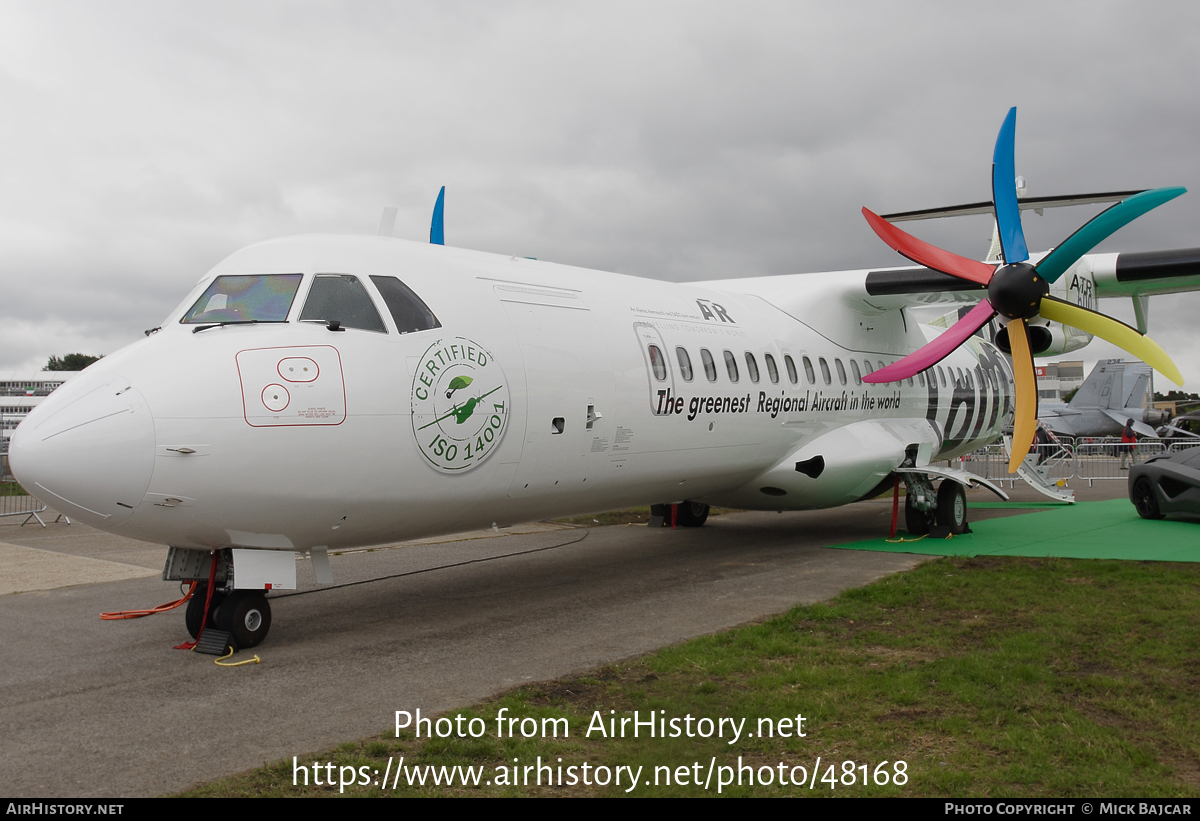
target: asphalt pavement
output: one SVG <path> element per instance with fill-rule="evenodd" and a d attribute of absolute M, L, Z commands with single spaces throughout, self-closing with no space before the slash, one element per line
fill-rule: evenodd
<path fill-rule="evenodd" d="M 215 667 L 212 657 L 171 649 L 187 638 L 181 609 L 137 620 L 101 621 L 100 612 L 150 607 L 178 597 L 178 586 L 159 579 L 166 549 L 59 522 L 43 527 L 0 518 L 0 620 L 4 661 L 0 671 L 0 793 L 15 797 L 132 797 L 164 794 L 280 759 L 306 755 L 391 728 L 395 710 L 437 712 L 469 704 L 521 684 L 569 675 L 821 600 L 925 561 L 918 555 L 823 549 L 829 545 L 877 537 L 890 525 L 891 500 L 885 499 L 824 511 L 797 513 L 743 513 L 712 517 L 703 529 L 649 529 L 643 525 L 582 528 L 545 523 L 356 551 L 330 557 L 337 585 L 318 589 L 309 563 L 298 560 L 299 590 L 272 595 L 273 626 L 257 652 L 263 663 L 234 668 Z M 1110 482 L 1080 498 L 1122 496 L 1125 486 Z M 1012 510 L 978 510 L 972 519 L 1020 513 Z M 1015 498 L 1041 498 L 1020 486 Z M 991 499 L 990 494 L 974 490 L 970 499 Z"/>

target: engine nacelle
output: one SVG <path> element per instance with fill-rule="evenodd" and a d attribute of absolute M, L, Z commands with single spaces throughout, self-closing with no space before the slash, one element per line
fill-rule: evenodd
<path fill-rule="evenodd" d="M 1033 355 L 1052 356 L 1080 349 L 1091 341 L 1092 335 L 1073 327 L 1035 317 L 1029 321 L 1028 334 Z M 997 347 L 1007 353 L 1011 354 L 1007 328 L 1000 326 L 993 340 Z"/>
<path fill-rule="evenodd" d="M 1076 328 L 1047 320 L 1039 316 L 1029 320 L 1029 339 L 1033 354 L 1040 356 L 1055 356 L 1085 347 L 1093 339 L 1092 335 Z M 1050 296 L 1096 311 L 1096 289 L 1092 274 L 1081 266 L 1075 265 L 1050 286 Z M 1001 350 L 1011 354 L 1007 331 L 1002 322 L 997 321 L 993 341 Z"/>
<path fill-rule="evenodd" d="M 1171 415 L 1169 411 L 1153 408 L 1146 408 L 1143 413 L 1142 421 L 1147 424 L 1153 427 L 1158 427 L 1166 424 L 1171 420 Z"/>

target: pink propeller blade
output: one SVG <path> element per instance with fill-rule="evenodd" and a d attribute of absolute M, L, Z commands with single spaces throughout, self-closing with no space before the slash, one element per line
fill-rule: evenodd
<path fill-rule="evenodd" d="M 918 239 L 894 226 L 865 207 L 861 210 L 872 228 L 883 241 L 902 255 L 917 263 L 938 271 L 987 286 L 995 269 L 994 266 L 963 257 L 944 250 Z"/>
<path fill-rule="evenodd" d="M 965 316 L 934 340 L 928 343 L 913 353 L 894 363 L 863 377 L 865 383 L 883 383 L 907 378 L 936 364 L 947 356 L 993 317 L 996 313 L 988 300 L 984 299 Z"/>

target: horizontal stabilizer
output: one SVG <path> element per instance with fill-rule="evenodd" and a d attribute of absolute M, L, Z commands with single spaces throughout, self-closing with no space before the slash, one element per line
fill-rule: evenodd
<path fill-rule="evenodd" d="M 1140 190 L 1072 195 L 1022 198 L 1018 201 L 1019 209 L 1041 211 L 1042 209 L 1122 201 L 1143 192 Z M 883 219 L 889 222 L 896 222 L 962 216 L 993 214 L 993 203 L 988 201 L 944 207 L 903 212 L 882 215 Z"/>
<path fill-rule="evenodd" d="M 1126 413 L 1119 410 L 1109 409 L 1103 409 L 1103 413 L 1115 421 L 1123 427 L 1127 421 L 1133 421 L 1133 429 L 1139 436 L 1148 437 L 1157 437 L 1157 432 L 1143 421 L 1133 418 Z"/>

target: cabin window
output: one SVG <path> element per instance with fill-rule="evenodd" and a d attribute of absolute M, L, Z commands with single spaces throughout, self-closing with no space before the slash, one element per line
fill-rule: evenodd
<path fill-rule="evenodd" d="M 785 354 L 784 359 L 790 382 L 794 385 L 799 382 L 797 370 L 794 361 L 790 355 Z"/>
<path fill-rule="evenodd" d="M 362 282 L 355 275 L 317 274 L 313 281 L 299 321 L 338 323 L 341 328 L 351 328 L 386 333 L 386 329 Z"/>
<path fill-rule="evenodd" d="M 917 375 L 919 386 L 923 388 L 926 387 L 925 376 L 924 372 L 921 372 Z"/>
<path fill-rule="evenodd" d="M 736 357 L 729 350 L 725 350 L 723 353 L 725 363 L 730 381 L 735 383 L 739 381 L 739 377 Z"/>
<path fill-rule="evenodd" d="M 706 377 L 709 382 L 715 382 L 717 379 L 717 370 L 713 356 L 708 349 L 701 348 L 701 357 Z"/>
<path fill-rule="evenodd" d="M 749 376 L 753 383 L 758 383 L 760 379 L 759 371 L 756 360 L 752 353 L 748 351 L 745 354 L 745 359 Z"/>
<path fill-rule="evenodd" d="M 938 365 L 937 368 L 938 377 L 942 388 L 947 387 L 947 382 L 944 370 L 943 370 L 942 366 Z"/>
<path fill-rule="evenodd" d="M 777 384 L 779 381 L 779 373 L 773 356 L 769 353 L 765 353 L 764 358 L 770 380 L 773 384 Z"/>
<path fill-rule="evenodd" d="M 824 357 L 819 357 L 818 361 L 824 384 L 829 385 L 832 383 L 831 373 L 827 362 Z"/>
<path fill-rule="evenodd" d="M 913 388 L 914 384 L 914 378 L 911 376 L 907 378 L 908 386 Z"/>
<path fill-rule="evenodd" d="M 856 385 L 862 385 L 862 377 L 860 369 L 856 361 L 854 360 L 850 360 L 851 371 Z"/>
<path fill-rule="evenodd" d="M 195 324 L 229 322 L 282 322 L 286 320 L 302 278 L 303 274 L 272 274 L 268 275 L 221 275 L 213 281 L 181 321 L 182 324 Z"/>
<path fill-rule="evenodd" d="M 654 376 L 657 381 L 665 381 L 667 376 L 667 370 L 665 360 L 663 354 L 657 345 L 652 344 L 648 346 L 649 355 L 652 371 Z"/>
<path fill-rule="evenodd" d="M 847 384 L 846 372 L 842 362 L 841 362 L 840 358 L 835 358 L 835 363 L 834 361 L 840 384 L 845 385 Z"/>
<path fill-rule="evenodd" d="M 433 329 L 441 327 L 440 322 L 420 297 L 407 286 L 397 277 L 373 275 L 369 277 L 379 291 L 393 319 L 400 334 Z"/>
<path fill-rule="evenodd" d="M 869 360 L 864 360 L 863 362 L 866 374 L 871 374 L 874 370 L 873 366 L 870 364 Z"/>
<path fill-rule="evenodd" d="M 693 378 L 693 372 L 689 354 L 684 347 L 677 347 L 676 351 L 678 363 L 682 377 L 687 382 L 691 382 Z"/>

